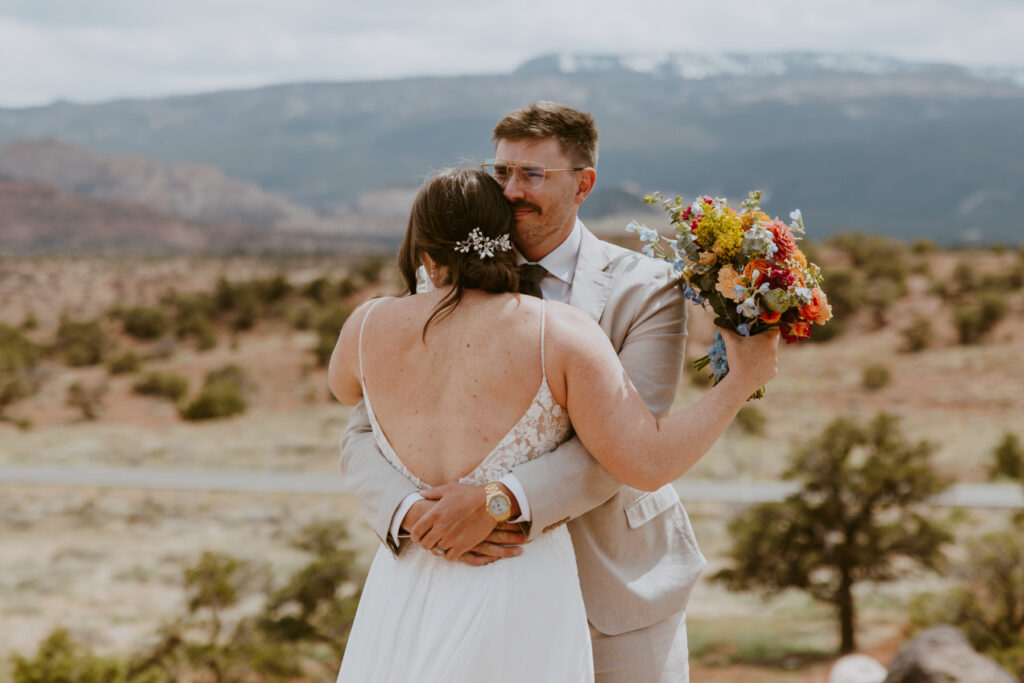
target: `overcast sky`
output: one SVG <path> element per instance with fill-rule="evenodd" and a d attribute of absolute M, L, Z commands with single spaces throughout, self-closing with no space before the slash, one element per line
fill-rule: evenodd
<path fill-rule="evenodd" d="M 913 60 L 975 65 L 1024 66 L 1024 0 L 671 0 L 521 0 L 494 4 L 478 0 L 375 0 L 173 0 L 0 0 L 0 106 L 29 106 L 64 99 L 88 103 L 123 97 L 145 97 L 309 80 L 360 80 L 422 75 L 505 73 L 531 57 L 553 52 L 640 54 L 680 51 L 728 52 L 819 51 L 871 53 Z"/>

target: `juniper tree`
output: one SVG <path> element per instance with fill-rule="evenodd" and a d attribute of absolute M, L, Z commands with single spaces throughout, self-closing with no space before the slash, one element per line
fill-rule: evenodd
<path fill-rule="evenodd" d="M 906 558 L 933 569 L 941 562 L 941 547 L 952 539 L 949 532 L 923 515 L 922 503 L 948 486 L 928 464 L 934 447 L 926 442 L 911 443 L 901 434 L 896 417 L 882 413 L 865 427 L 843 418 L 834 421 L 817 437 L 794 453 L 784 478 L 802 481 L 801 489 L 781 502 L 756 505 L 728 525 L 734 543 L 729 553 L 733 565 L 712 576 L 732 590 L 758 590 L 769 596 L 794 587 L 836 608 L 842 653 L 854 650 L 856 614 L 852 590 L 861 581 L 890 582 L 901 574 L 896 560 Z"/>

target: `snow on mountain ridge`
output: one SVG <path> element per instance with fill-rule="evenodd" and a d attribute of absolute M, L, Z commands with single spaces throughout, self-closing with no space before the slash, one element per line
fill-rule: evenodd
<path fill-rule="evenodd" d="M 945 64 L 912 62 L 869 54 L 809 53 L 722 53 L 718 54 L 696 53 L 658 53 L 625 55 L 599 54 L 558 53 L 532 59 L 522 65 L 518 71 L 552 70 L 562 74 L 622 71 L 693 80 L 724 76 L 735 77 L 760 77 L 829 72 L 871 75 L 886 75 L 952 69 L 983 80 L 1009 82 L 1024 87 L 1024 68 L 968 68 Z"/>

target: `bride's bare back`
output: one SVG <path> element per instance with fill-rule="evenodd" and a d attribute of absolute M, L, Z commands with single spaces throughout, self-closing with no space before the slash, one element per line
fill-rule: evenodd
<path fill-rule="evenodd" d="M 424 483 L 438 484 L 455 480 L 473 470 L 526 412 L 541 383 L 540 321 L 542 301 L 529 297 L 468 290 L 449 316 L 431 324 L 424 344 L 422 326 L 447 289 L 381 303 L 367 322 L 362 345 L 364 382 L 379 424 L 400 460 Z M 547 380 L 554 401 L 566 409 L 578 436 L 591 455 L 618 480 L 634 488 L 654 490 L 680 476 L 713 446 L 750 394 L 776 375 L 778 333 L 768 332 L 746 340 L 724 332 L 731 370 L 722 382 L 689 408 L 659 420 L 648 411 L 600 327 L 582 311 L 565 304 L 549 301 L 544 349 Z M 364 303 L 345 324 L 329 369 L 331 389 L 342 402 L 354 404 L 362 398 L 359 364 L 359 330 L 368 307 Z"/>
<path fill-rule="evenodd" d="M 400 460 L 422 482 L 434 485 L 458 479 L 472 471 L 521 418 L 535 396 L 542 380 L 541 359 L 541 301 L 536 298 L 468 291 L 451 315 L 433 322 L 423 340 L 423 326 L 443 293 L 435 292 L 378 302 L 362 325 L 368 306 L 360 307 L 343 334 L 338 347 L 349 350 L 352 340 L 344 337 L 354 335 L 357 365 L 360 346 L 358 331 L 362 327 L 362 375 L 377 421 Z M 351 363 L 351 351 L 345 353 Z"/>

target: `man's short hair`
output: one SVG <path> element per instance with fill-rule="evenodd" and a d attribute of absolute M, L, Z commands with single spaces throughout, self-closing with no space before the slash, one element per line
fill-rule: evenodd
<path fill-rule="evenodd" d="M 572 163 L 596 168 L 598 153 L 598 133 L 593 117 L 589 114 L 558 103 L 541 101 L 507 114 L 498 121 L 492 132 L 492 141 L 496 144 L 502 140 L 540 139 L 554 138 L 558 141 L 562 151 Z"/>

